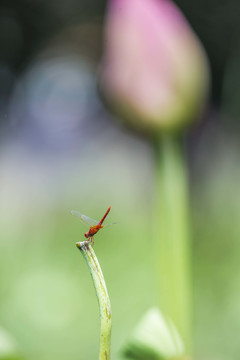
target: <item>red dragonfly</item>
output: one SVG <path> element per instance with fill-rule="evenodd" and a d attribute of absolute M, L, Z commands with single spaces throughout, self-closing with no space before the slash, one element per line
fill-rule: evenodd
<path fill-rule="evenodd" d="M 94 240 L 93 236 L 101 229 L 104 227 L 115 224 L 117 223 L 114 223 L 108 224 L 104 226 L 102 225 L 108 214 L 111 208 L 111 206 L 110 205 L 103 217 L 100 221 L 98 221 L 89 217 L 74 210 L 71 211 L 71 214 L 77 217 L 80 221 L 86 225 L 90 226 L 89 230 L 83 235 L 88 239 L 92 239 L 94 245 Z"/>

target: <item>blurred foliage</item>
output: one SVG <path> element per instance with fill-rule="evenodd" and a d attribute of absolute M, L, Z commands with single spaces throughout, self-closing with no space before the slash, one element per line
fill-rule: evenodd
<path fill-rule="evenodd" d="M 239 346 L 235 336 L 239 329 L 239 290 L 240 278 L 239 265 L 240 245 L 239 241 L 240 231 L 239 222 L 240 200 L 238 189 L 240 177 L 239 167 L 235 165 L 239 162 L 239 145 L 237 137 L 215 127 L 208 127 L 201 142 L 196 161 L 193 186 L 194 210 L 193 216 L 194 232 L 194 255 L 195 303 L 195 316 L 197 353 L 199 359 L 222 359 L 237 358 L 239 354 Z"/>
<path fill-rule="evenodd" d="M 152 360 L 183 359 L 184 351 L 184 346 L 177 330 L 173 323 L 169 318 L 165 318 L 158 308 L 151 308 L 140 321 L 132 336 L 125 345 L 123 352 L 126 358 L 139 360 L 144 359 Z"/>
<path fill-rule="evenodd" d="M 2 328 L 0 328 L 0 359 L 3 360 L 21 360 L 23 359 L 21 355 L 20 356 L 20 351 L 12 337 Z"/>

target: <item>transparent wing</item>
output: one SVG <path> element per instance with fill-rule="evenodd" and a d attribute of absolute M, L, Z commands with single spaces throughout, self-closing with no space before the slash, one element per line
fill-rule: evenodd
<path fill-rule="evenodd" d="M 98 224 L 99 223 L 98 221 L 78 212 L 74 210 L 73 211 L 72 209 L 71 214 L 76 217 L 83 223 L 88 226 L 94 226 Z"/>
<path fill-rule="evenodd" d="M 118 223 L 115 222 L 113 223 L 107 224 L 102 227 L 105 227 L 110 226 Z"/>

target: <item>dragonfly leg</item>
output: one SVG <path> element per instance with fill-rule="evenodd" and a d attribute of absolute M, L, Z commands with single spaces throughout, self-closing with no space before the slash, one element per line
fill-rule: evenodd
<path fill-rule="evenodd" d="M 93 246 L 94 244 L 94 239 L 95 238 L 91 237 L 92 241 Z"/>

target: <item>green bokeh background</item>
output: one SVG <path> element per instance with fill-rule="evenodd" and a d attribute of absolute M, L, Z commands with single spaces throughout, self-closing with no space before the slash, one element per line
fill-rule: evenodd
<path fill-rule="evenodd" d="M 156 290 L 156 275 L 153 263 L 151 208 L 153 199 L 151 173 L 151 151 L 139 144 L 138 155 L 130 159 L 118 150 L 118 162 L 112 164 L 113 152 L 110 156 L 111 141 L 104 150 L 99 144 L 105 164 L 101 173 L 101 162 L 90 157 L 91 166 L 97 176 L 82 175 L 81 169 L 89 167 L 81 157 L 72 162 L 73 166 L 62 165 L 61 173 L 51 174 L 51 184 L 47 175 L 40 189 L 37 184 L 38 172 L 29 180 L 29 169 L 26 160 L 12 179 L 15 166 L 9 171 L 9 158 L 5 176 L 4 196 L 1 207 L 1 273 L 1 325 L 11 333 L 26 358 L 43 359 L 64 359 L 67 355 L 73 359 L 97 358 L 99 329 L 98 306 L 88 269 L 80 253 L 75 246 L 75 242 L 83 239 L 84 226 L 69 214 L 71 207 L 80 210 L 93 217 L 100 218 L 108 204 L 112 205 L 110 220 L 117 221 L 117 225 L 102 230 L 96 237 L 95 249 L 102 267 L 112 303 L 113 322 L 112 351 L 113 359 L 121 359 L 119 351 L 140 318 L 150 306 L 157 305 Z M 197 359 L 221 359 L 238 358 L 239 297 L 239 238 L 240 230 L 238 221 L 240 202 L 237 192 L 240 174 L 236 165 L 239 145 L 232 137 L 220 134 L 216 128 L 213 140 L 206 131 L 190 166 L 192 176 L 191 185 L 191 214 L 192 218 L 195 337 Z M 139 159 L 139 151 L 146 155 Z M 137 157 L 139 166 L 133 165 Z"/>

